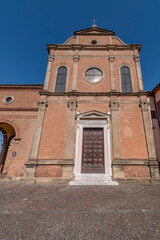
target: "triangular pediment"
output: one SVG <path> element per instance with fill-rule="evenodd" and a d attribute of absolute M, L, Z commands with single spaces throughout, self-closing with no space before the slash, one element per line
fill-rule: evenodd
<path fill-rule="evenodd" d="M 74 32 L 74 35 L 115 35 L 115 32 L 108 30 L 97 27 L 92 27 L 90 28 L 89 28 L 77 31 Z"/>
<path fill-rule="evenodd" d="M 105 119 L 110 117 L 110 114 L 109 113 L 105 113 L 98 111 L 93 110 L 83 113 L 78 114 L 75 116 L 79 119 Z"/>

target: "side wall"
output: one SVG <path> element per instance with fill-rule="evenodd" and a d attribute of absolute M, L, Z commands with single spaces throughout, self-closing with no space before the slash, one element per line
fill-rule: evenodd
<path fill-rule="evenodd" d="M 25 163 L 28 161 L 30 149 L 32 141 L 37 114 L 37 102 L 39 98 L 39 93 L 41 86 L 36 87 L 28 86 L 30 87 L 20 86 L 9 86 L 11 87 L 0 86 L 0 124 L 5 123 L 9 124 L 14 128 L 16 135 L 11 141 L 7 154 L 3 171 L 3 173 L 7 173 L 7 175 L 13 178 L 18 177 L 22 177 L 24 173 L 25 167 Z M 4 104 L 3 99 L 7 96 L 14 96 L 14 101 L 9 104 Z M 15 157 L 11 154 L 16 153 Z"/>

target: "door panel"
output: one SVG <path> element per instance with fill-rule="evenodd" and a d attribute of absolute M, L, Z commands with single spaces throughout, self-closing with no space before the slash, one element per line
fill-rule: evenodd
<path fill-rule="evenodd" d="M 104 163 L 104 137 L 103 128 L 84 128 L 83 131 L 83 138 L 82 157 L 82 167 L 81 172 L 84 173 L 103 173 L 105 172 Z"/>

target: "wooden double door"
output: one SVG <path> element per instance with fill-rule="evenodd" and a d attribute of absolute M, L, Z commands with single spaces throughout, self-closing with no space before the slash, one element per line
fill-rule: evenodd
<path fill-rule="evenodd" d="M 84 173 L 105 173 L 104 158 L 104 133 L 103 128 L 83 128 L 83 136 L 82 155 L 82 165 L 81 172 Z"/>

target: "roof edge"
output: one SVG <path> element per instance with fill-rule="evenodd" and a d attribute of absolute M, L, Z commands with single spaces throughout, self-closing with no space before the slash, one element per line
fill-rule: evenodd
<path fill-rule="evenodd" d="M 0 84 L 0 88 L 3 89 L 30 89 L 41 90 L 43 86 L 42 84 Z"/>
<path fill-rule="evenodd" d="M 115 32 L 105 29 L 97 27 L 90 27 L 92 28 L 88 28 L 80 30 L 74 32 L 74 35 L 115 35 Z M 97 31 L 97 33 L 89 33 L 92 31 Z"/>

